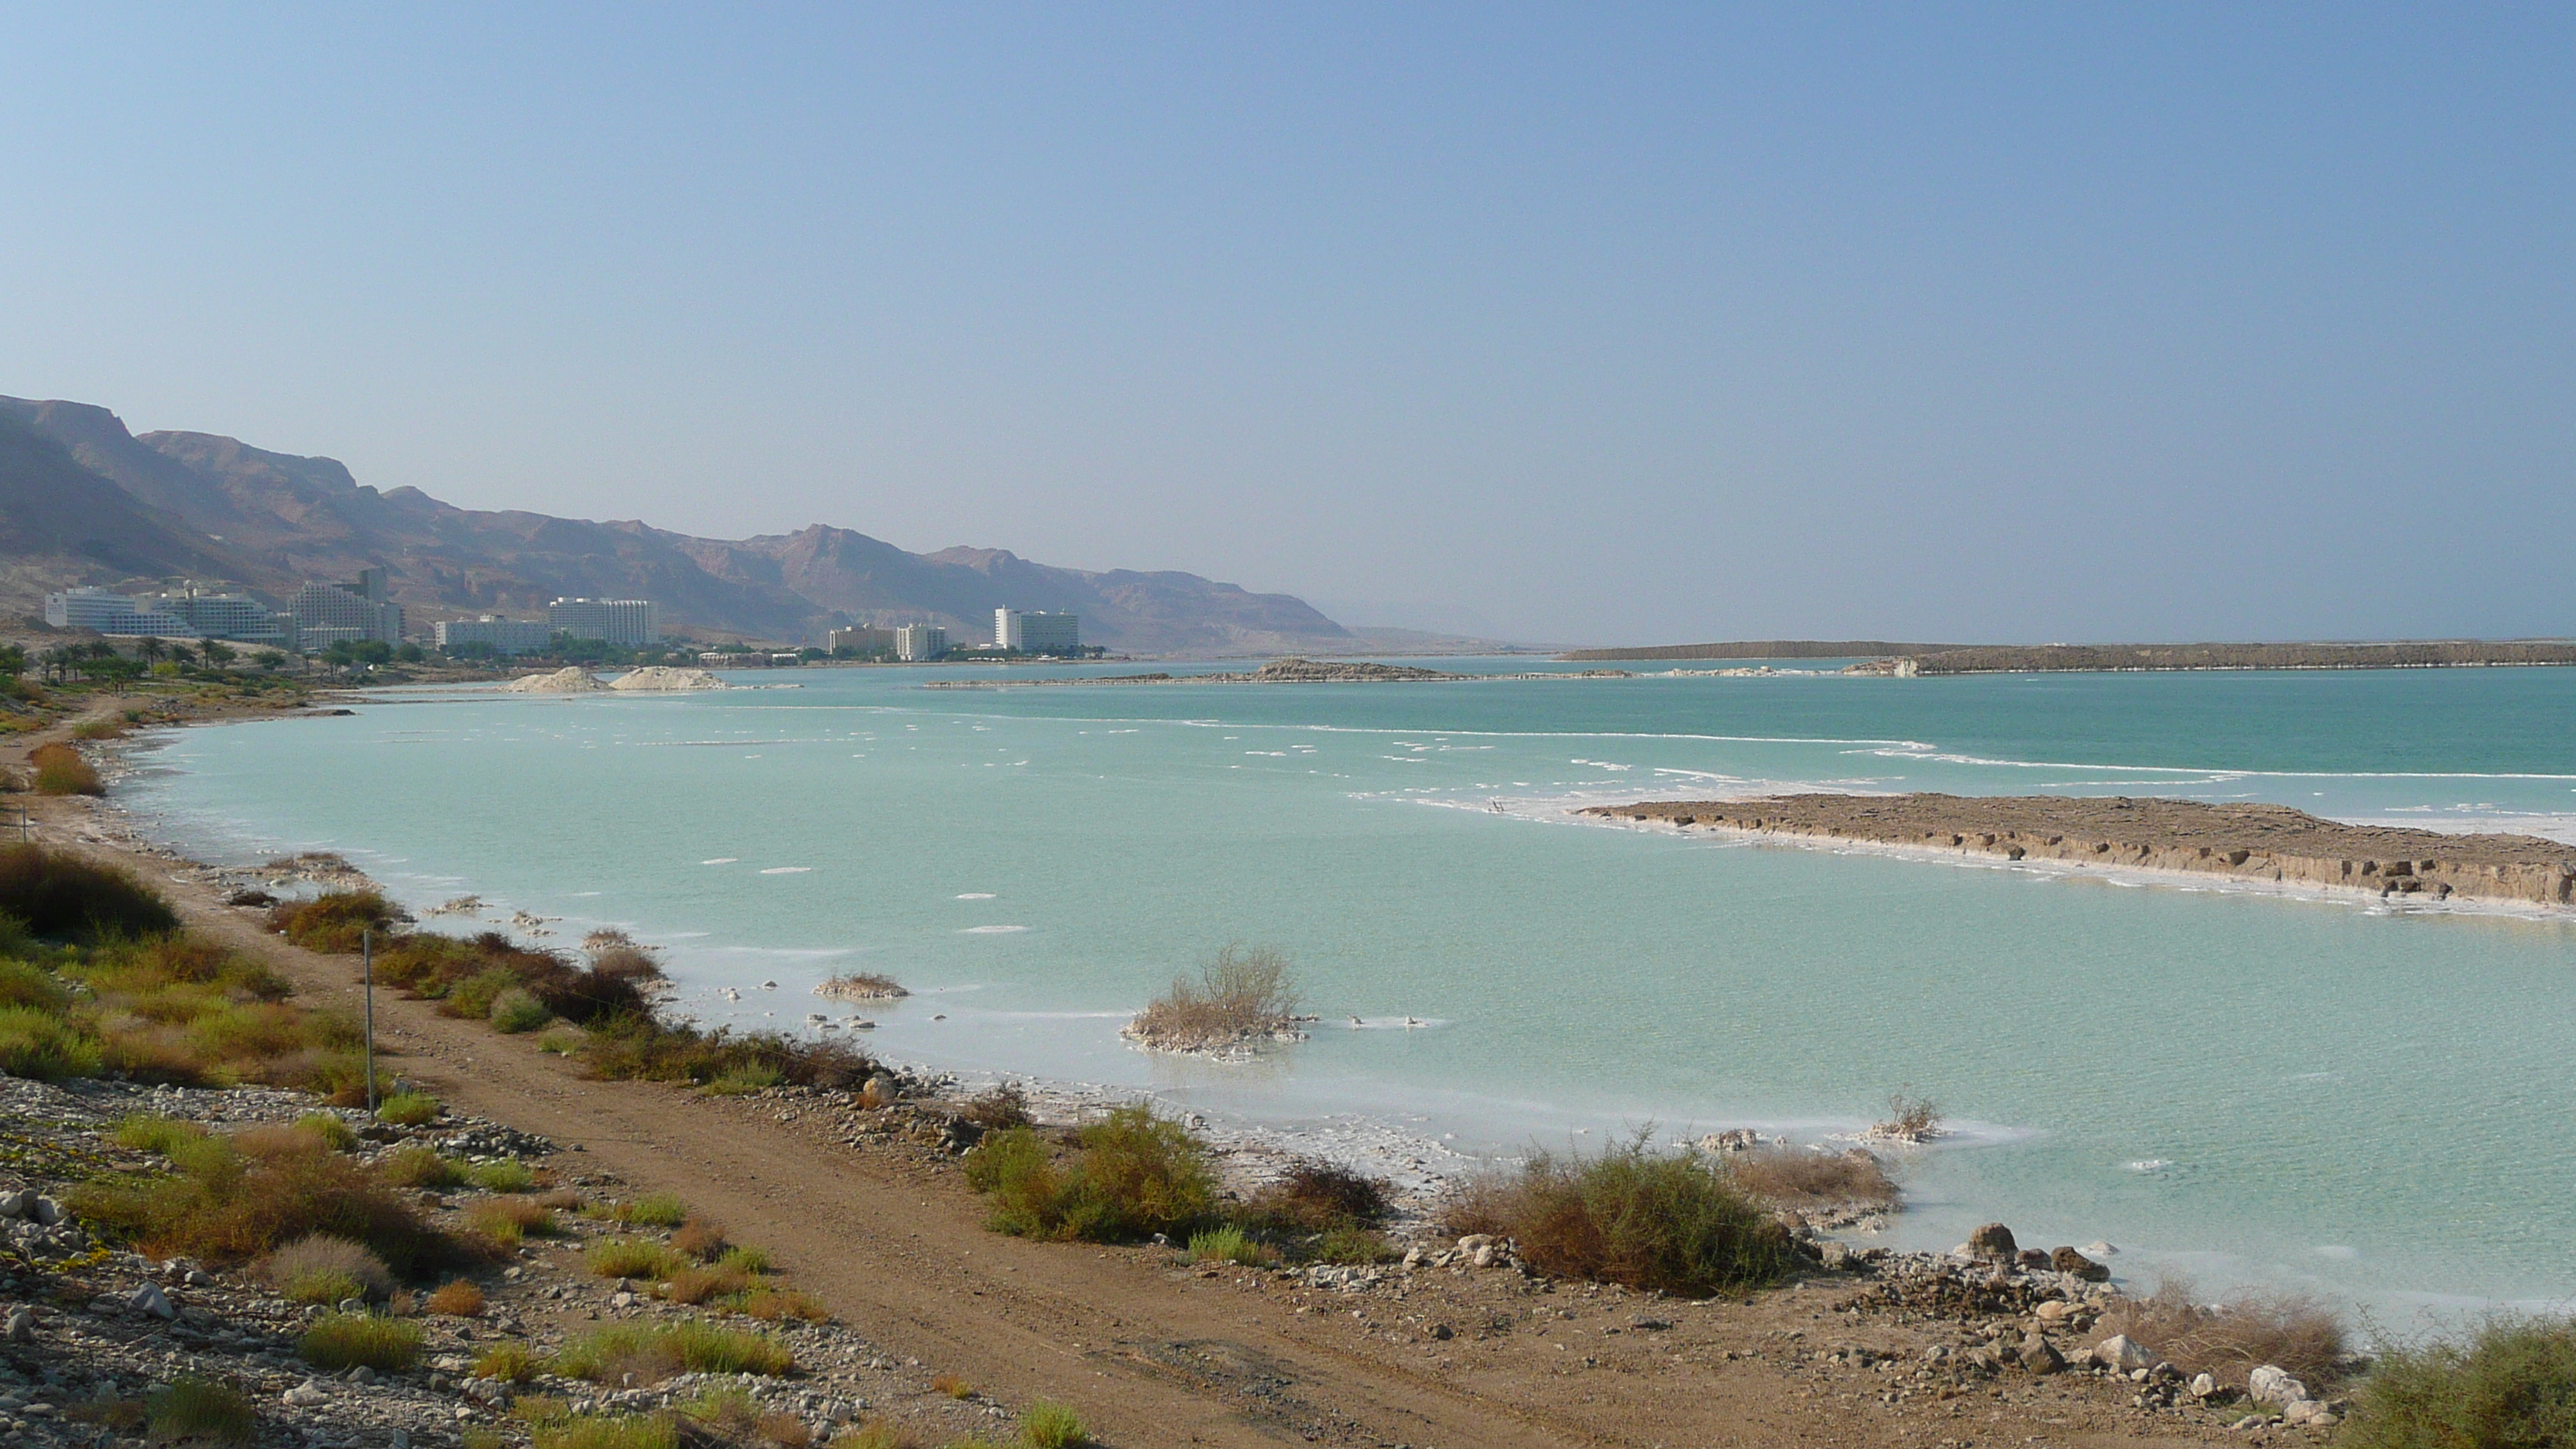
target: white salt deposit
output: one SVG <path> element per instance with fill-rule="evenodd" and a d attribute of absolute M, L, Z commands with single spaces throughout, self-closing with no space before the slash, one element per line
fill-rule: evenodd
<path fill-rule="evenodd" d="M 656 692 L 722 689 L 730 687 L 723 680 L 707 670 L 664 666 L 644 666 L 630 671 L 608 684 L 608 688 L 620 691 L 649 691 Z"/>
<path fill-rule="evenodd" d="M 550 673 L 522 676 L 511 681 L 503 687 L 506 691 L 524 693 L 575 693 L 599 691 L 606 687 L 597 678 L 578 666 L 568 666 Z"/>

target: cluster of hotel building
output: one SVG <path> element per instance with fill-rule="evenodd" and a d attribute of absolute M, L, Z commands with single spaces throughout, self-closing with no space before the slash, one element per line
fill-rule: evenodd
<path fill-rule="evenodd" d="M 383 568 L 367 568 L 352 582 L 308 582 L 297 591 L 287 609 L 273 609 L 247 594 L 186 589 L 145 595 L 126 595 L 99 588 L 75 588 L 46 595 L 45 620 L 52 627 L 84 629 L 111 636 L 215 639 L 311 653 L 342 643 L 403 641 L 404 608 L 390 598 Z M 658 611 L 651 601 L 560 598 L 552 602 L 545 621 L 512 621 L 486 615 L 481 620 L 440 622 L 434 628 L 441 648 L 480 640 L 507 654 L 542 650 L 556 633 L 632 646 L 660 641 Z"/>
<path fill-rule="evenodd" d="M 906 663 L 934 660 L 955 652 L 1074 653 L 1080 649 L 1079 616 L 1071 612 L 1019 611 L 995 608 L 994 643 L 989 646 L 954 646 L 944 626 L 914 623 L 891 628 L 853 627 L 830 630 L 824 647 L 837 655 L 845 650 L 861 654 L 889 653 Z"/>

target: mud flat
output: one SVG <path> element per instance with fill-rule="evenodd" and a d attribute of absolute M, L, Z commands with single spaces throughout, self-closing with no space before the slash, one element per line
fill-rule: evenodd
<path fill-rule="evenodd" d="M 2159 798 L 1962 797 L 1937 794 L 1886 796 L 1803 794 L 1727 801 L 1654 801 L 1583 809 L 1581 815 L 1775 838 L 1851 841 L 1912 850 L 2230 878 L 2435 900 L 2564 907 L 2576 903 L 2576 847 L 2531 836 L 2450 833 L 2342 824 L 2278 805 L 2213 805 Z"/>

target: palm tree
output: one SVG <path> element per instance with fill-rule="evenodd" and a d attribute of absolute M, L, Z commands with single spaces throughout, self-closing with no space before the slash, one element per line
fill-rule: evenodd
<path fill-rule="evenodd" d="M 158 662 L 167 652 L 167 646 L 161 638 L 154 636 L 145 636 L 138 641 L 138 653 L 147 662 Z"/>

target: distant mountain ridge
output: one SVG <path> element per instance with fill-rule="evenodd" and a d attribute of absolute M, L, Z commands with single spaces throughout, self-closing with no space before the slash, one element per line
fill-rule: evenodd
<path fill-rule="evenodd" d="M 816 524 L 793 533 L 722 541 L 669 532 L 634 521 L 575 521 L 532 512 L 463 510 L 410 486 L 384 491 L 359 483 L 339 461 L 270 452 L 225 436 L 188 432 L 131 433 L 111 410 L 83 403 L 0 399 L 0 598 L 26 608 L 41 591 L 74 583 L 126 584 L 182 576 L 225 580 L 278 596 L 309 579 L 347 577 L 363 566 L 386 566 L 395 597 L 421 618 L 487 611 L 532 613 L 557 596 L 645 597 L 660 603 L 667 624 L 771 640 L 813 641 L 835 624 L 944 623 L 965 643 L 988 638 L 993 608 L 1071 610 L 1082 615 L 1084 641 L 1140 654 L 1239 654 L 1354 648 L 1357 637 L 1293 595 L 1261 594 L 1182 572 L 1088 571 L 1040 565 L 1005 551 L 957 547 L 920 555 L 848 529 Z"/>

